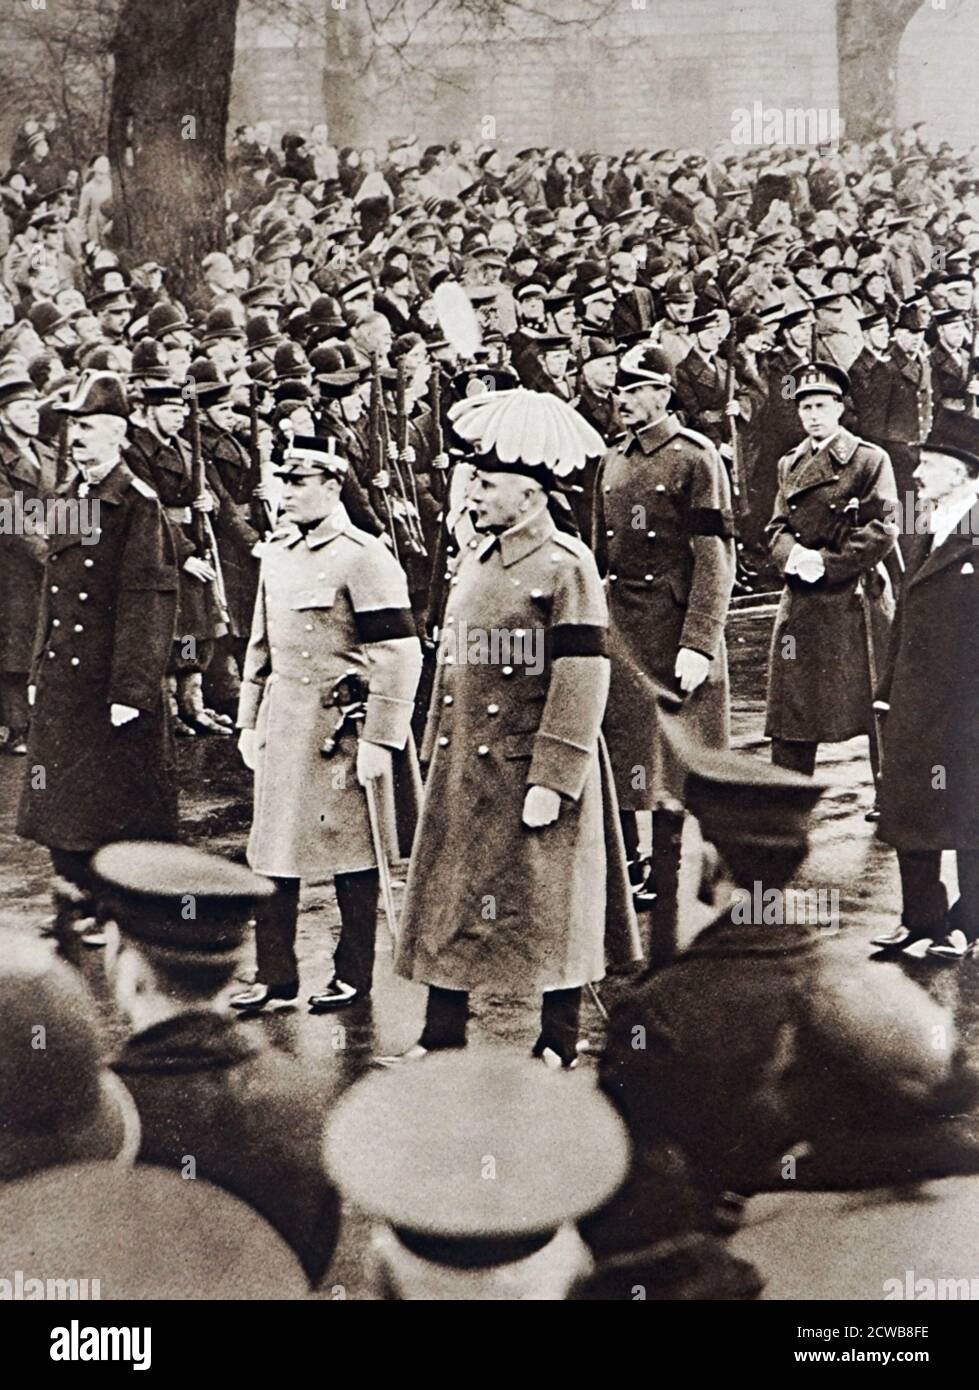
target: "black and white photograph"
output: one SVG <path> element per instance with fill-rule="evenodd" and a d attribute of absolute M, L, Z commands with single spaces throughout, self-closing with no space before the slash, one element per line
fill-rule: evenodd
<path fill-rule="evenodd" d="M 194 1304 L 227 1372 L 254 1338 L 266 1350 L 352 1337 L 341 1304 L 379 1302 L 660 1302 L 695 1305 L 656 1319 L 664 1347 L 747 1337 L 783 1372 L 810 1363 L 939 1365 L 964 1321 L 935 1305 L 979 1296 L 979 0 L 1 0 L 0 32 L 0 1297 L 36 1364 L 180 1365 Z"/>

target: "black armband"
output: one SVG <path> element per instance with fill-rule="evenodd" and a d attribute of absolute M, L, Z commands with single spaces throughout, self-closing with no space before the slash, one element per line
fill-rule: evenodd
<path fill-rule="evenodd" d="M 359 611 L 354 614 L 358 637 L 361 643 L 368 644 L 401 638 L 417 636 L 417 628 L 411 611 L 407 609 L 385 608 L 381 609 Z"/>
<path fill-rule="evenodd" d="M 712 508 L 690 508 L 686 527 L 687 533 L 692 536 L 712 536 L 728 540 L 734 535 L 733 517 L 730 511 Z"/>
<path fill-rule="evenodd" d="M 607 629 L 596 625 L 576 624 L 558 624 L 548 631 L 548 639 L 551 661 L 564 657 L 590 657 L 607 655 Z"/>

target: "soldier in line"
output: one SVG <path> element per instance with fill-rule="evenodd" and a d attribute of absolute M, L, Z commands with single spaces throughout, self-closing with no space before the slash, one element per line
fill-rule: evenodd
<path fill-rule="evenodd" d="M 21 534 L 5 527 L 0 539 L 0 727 L 0 750 L 17 755 L 25 754 L 29 715 L 27 689 L 34 638 L 41 601 L 47 544 L 44 535 L 27 529 Z M 39 441 L 40 415 L 39 393 L 26 373 L 8 373 L 0 378 L 0 500 L 11 501 L 19 495 L 23 501 L 47 499 L 57 483 L 55 450 Z"/>
<path fill-rule="evenodd" d="M 17 833 L 49 847 L 56 876 L 57 931 L 68 934 L 76 921 L 86 921 L 91 945 L 105 940 L 95 929 L 90 861 L 93 850 L 120 837 L 174 839 L 178 830 L 175 756 L 164 682 L 176 624 L 178 573 L 173 537 L 158 496 L 125 463 L 123 453 L 129 422 L 129 403 L 118 377 L 108 373 L 86 374 L 64 406 L 76 473 L 57 493 L 68 500 L 86 498 L 98 506 L 96 543 L 85 544 L 77 531 L 51 536 L 31 676 L 35 696 Z"/>
<path fill-rule="evenodd" d="M 330 981 L 308 1001 L 315 1012 L 348 1007 L 369 996 L 372 983 L 379 884 L 377 859 L 364 784 L 373 783 L 378 811 L 377 830 L 393 857 L 407 847 L 411 828 L 405 821 L 406 799 L 412 788 L 411 715 L 421 668 L 421 653 L 402 570 L 382 542 L 352 527 L 339 496 L 349 465 L 335 438 L 293 437 L 276 475 L 282 479 L 280 525 L 261 547 L 259 593 L 243 675 L 238 721 L 242 759 L 255 774 L 254 816 L 247 852 L 253 870 L 273 880 L 277 891 L 256 912 L 257 983 L 230 1000 L 242 1012 L 295 1006 L 299 983 L 295 944 L 301 880 L 333 874 L 343 926 Z M 341 694 L 339 684 L 354 675 L 369 686 L 361 724 L 344 712 L 360 698 Z M 393 756 L 403 764 L 396 814 Z"/>
<path fill-rule="evenodd" d="M 142 383 L 125 454 L 127 465 L 158 494 L 172 531 L 180 568 L 179 604 L 170 675 L 168 679 L 175 733 L 230 733 L 230 725 L 203 706 L 202 675 L 212 656 L 214 639 L 226 629 L 216 584 L 216 559 L 195 535 L 194 512 L 209 515 L 216 510 L 214 497 L 206 488 L 201 492 L 196 485 L 190 450 L 180 435 L 188 416 L 184 382 L 148 378 Z"/>
<path fill-rule="evenodd" d="M 729 478 L 717 451 L 705 436 L 684 428 L 670 409 L 677 404 L 669 360 L 658 349 L 639 346 L 620 360 L 617 387 L 621 417 L 628 432 L 603 458 L 596 481 L 594 531 L 597 564 L 605 582 L 610 618 L 611 685 L 605 727 L 634 883 L 639 880 L 636 811 L 652 811 L 653 860 L 644 890 L 654 892 L 650 962 L 669 958 L 674 948 L 682 814 L 677 803 L 676 765 L 660 736 L 657 697 L 665 689 L 683 700 L 683 717 L 707 746 L 726 747 L 729 739 L 729 689 L 724 628 L 734 580 L 735 563 Z"/>
<path fill-rule="evenodd" d="M 772 556 L 785 583 L 772 637 L 765 733 L 771 738 L 774 764 L 812 776 L 819 742 L 842 742 L 861 734 L 871 734 L 870 754 L 876 777 L 877 753 L 873 732 L 872 689 L 868 642 L 883 663 L 894 606 L 890 580 L 881 563 L 894 546 L 899 531 L 893 515 L 897 497 L 890 461 L 884 451 L 840 426 L 850 379 L 834 363 L 813 363 L 801 372 L 795 394 L 805 440 L 779 461 L 779 491 L 768 533 Z"/>

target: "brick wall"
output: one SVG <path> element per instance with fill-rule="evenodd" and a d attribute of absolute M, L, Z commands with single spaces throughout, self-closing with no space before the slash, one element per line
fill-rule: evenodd
<path fill-rule="evenodd" d="M 510 149 L 526 144 L 560 144 L 616 150 L 632 145 L 703 146 L 730 136 L 733 110 L 759 101 L 770 107 L 832 107 L 836 106 L 835 0 L 619 0 L 595 30 L 567 28 L 559 32 L 528 15 L 504 27 L 483 24 L 479 32 L 432 18 L 420 27 L 407 50 L 412 70 L 377 60 L 367 78 L 360 73 L 371 41 L 353 0 L 341 12 L 329 13 L 327 38 L 325 85 L 315 68 L 323 53 L 299 49 L 306 76 L 300 84 L 280 37 L 266 33 L 251 50 L 244 34 L 234 97 L 234 118 L 277 117 L 276 100 L 297 109 L 299 84 L 313 120 L 323 114 L 323 84 L 331 127 L 339 143 L 367 144 L 413 128 L 424 142 L 462 136 L 478 141 L 489 138 Z"/>

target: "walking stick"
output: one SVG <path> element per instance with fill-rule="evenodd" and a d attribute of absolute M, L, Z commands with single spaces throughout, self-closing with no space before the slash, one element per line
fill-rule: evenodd
<path fill-rule="evenodd" d="M 389 865 L 383 840 L 375 784 L 371 779 L 364 783 L 372 843 L 378 871 L 381 896 L 385 918 L 393 946 L 398 947 L 397 917 L 393 894 Z"/>

